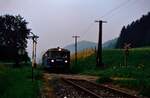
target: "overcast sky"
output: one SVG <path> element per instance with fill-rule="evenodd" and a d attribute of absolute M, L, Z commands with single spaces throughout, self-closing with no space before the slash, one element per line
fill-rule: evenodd
<path fill-rule="evenodd" d="M 9 14 L 17 15 L 20 14 L 28 23 L 29 21 L 28 27 L 32 29 L 32 32 L 36 34 L 40 37 L 38 40 L 38 55 L 42 54 L 41 53 L 49 48 L 56 47 L 58 46 L 63 47 L 69 44 L 74 42 L 73 38 L 71 37 L 74 35 L 80 35 L 79 41 L 80 40 L 87 40 L 95 42 L 97 42 L 98 38 L 98 24 L 93 22 L 96 21 L 94 20 L 101 19 L 107 21 L 107 23 L 103 25 L 103 42 L 114 38 L 119 36 L 122 26 L 130 23 L 135 20 L 140 18 L 143 14 L 147 14 L 150 10 L 150 0 L 0 0 L 0 15 Z M 28 46 L 28 51 L 30 52 L 32 48 L 31 45 L 31 41 L 29 41 Z"/>

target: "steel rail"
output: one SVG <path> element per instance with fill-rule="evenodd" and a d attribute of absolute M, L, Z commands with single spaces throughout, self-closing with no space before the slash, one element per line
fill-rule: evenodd
<path fill-rule="evenodd" d="M 82 91 L 86 92 L 91 95 L 95 97 L 93 98 L 102 98 L 102 96 L 96 94 L 85 88 L 75 83 L 70 80 L 63 78 L 62 77 L 63 82 L 64 80 L 65 82 L 70 84 L 78 88 L 79 89 L 84 90 Z"/>
<path fill-rule="evenodd" d="M 80 84 L 75 82 L 80 81 L 91 83 L 89 84 L 94 85 L 102 89 L 110 91 L 119 95 L 125 96 L 127 98 L 141 98 L 135 95 L 132 95 L 128 93 L 121 90 L 116 89 L 108 86 L 98 84 L 90 81 L 78 79 L 73 79 L 63 78 L 61 79 L 68 83 L 76 87 L 77 87 L 82 90 L 96 97 L 97 98 L 105 98 L 109 97 L 110 98 L 111 97 L 112 98 L 113 96 L 97 94 L 93 91 L 92 91 L 85 87 L 81 85 L 81 82 Z M 115 98 L 115 96 L 113 97 Z"/>

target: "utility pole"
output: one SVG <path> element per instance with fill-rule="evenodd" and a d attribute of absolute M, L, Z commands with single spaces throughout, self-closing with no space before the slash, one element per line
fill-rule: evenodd
<path fill-rule="evenodd" d="M 77 38 L 81 37 L 79 36 L 73 36 L 71 37 L 75 38 L 75 65 L 77 65 Z"/>
<path fill-rule="evenodd" d="M 33 47 L 32 52 L 32 81 L 33 83 L 34 75 L 34 70 L 33 70 L 36 66 L 36 48 L 37 42 L 37 38 L 39 38 L 39 36 L 35 35 L 31 32 L 32 36 L 27 37 L 31 39 L 32 39 L 33 43 L 33 45 L 32 49 Z"/>
<path fill-rule="evenodd" d="M 98 47 L 96 59 L 96 64 L 97 66 L 101 66 L 102 67 L 103 66 L 102 61 L 102 23 L 106 23 L 106 21 L 98 20 L 94 21 L 99 23 L 99 34 L 98 43 Z"/>

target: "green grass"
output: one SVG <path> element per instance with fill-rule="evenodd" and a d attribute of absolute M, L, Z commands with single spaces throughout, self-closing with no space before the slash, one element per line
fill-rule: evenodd
<path fill-rule="evenodd" d="M 14 68 L 10 67 L 6 67 L 2 65 L 1 67 L 0 65 L 0 98 L 38 98 L 39 94 L 39 88 L 41 84 L 40 80 L 37 79 L 32 82 L 31 75 L 31 67 Z M 35 77 L 39 77 L 40 74 L 39 71 L 35 70 Z"/>
<path fill-rule="evenodd" d="M 95 59 L 95 56 L 93 55 L 91 56 L 90 56 L 86 58 L 82 58 L 78 59 L 77 65 L 74 65 L 74 61 L 72 61 L 72 65 L 71 68 L 73 73 L 80 73 L 89 72 L 95 70 L 95 61 L 94 63 Z M 93 65 L 94 65 L 94 66 L 93 67 Z"/>
<path fill-rule="evenodd" d="M 118 84 L 122 86 L 134 89 L 141 91 L 141 94 L 148 96 L 150 96 L 149 93 L 146 92 L 150 90 L 150 48 L 139 48 L 135 49 L 130 49 L 127 66 L 125 66 L 124 61 L 124 54 L 123 50 L 117 49 L 113 49 L 103 50 L 103 54 L 102 59 L 103 57 L 103 63 L 105 64 L 105 68 L 96 67 L 96 56 L 97 55 L 93 54 L 90 56 L 84 58 L 80 58 L 77 65 L 74 65 L 72 62 L 72 72 L 75 73 L 82 74 L 95 75 L 101 77 L 108 77 L 106 78 L 108 81 L 109 77 L 111 78 L 118 78 L 118 79 L 113 81 L 114 84 Z M 101 80 L 104 81 L 105 78 Z M 120 78 L 122 79 L 119 79 Z"/>
<path fill-rule="evenodd" d="M 112 73 L 110 74 L 117 76 L 130 77 L 134 76 L 135 77 L 140 76 L 140 73 L 144 73 L 142 75 L 144 74 L 144 76 L 149 76 L 150 66 L 149 68 L 150 58 L 150 49 L 148 48 L 142 48 L 144 49 L 139 48 L 137 49 L 131 49 L 128 58 L 128 64 L 127 68 L 124 64 L 124 55 L 123 50 L 117 49 L 115 49 L 103 50 L 103 63 L 105 64 L 106 68 L 98 68 L 94 65 L 96 65 L 96 55 L 94 54 L 90 56 L 85 57 L 87 58 L 82 58 L 78 59 L 78 64 L 76 65 L 74 65 L 74 61 L 72 61 L 72 71 L 75 73 L 85 73 L 95 75 L 93 74 L 98 75 L 102 73 L 106 74 L 108 73 Z M 128 73 L 131 74 L 133 75 L 128 75 Z M 113 73 L 112 72 L 116 71 L 114 72 L 116 73 L 111 74 Z M 123 74 L 119 73 L 122 72 Z"/>

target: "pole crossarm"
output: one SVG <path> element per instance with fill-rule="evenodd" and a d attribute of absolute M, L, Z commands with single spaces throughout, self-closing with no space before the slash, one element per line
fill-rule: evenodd
<path fill-rule="evenodd" d="M 97 20 L 94 21 L 97 22 L 107 23 L 107 21 Z"/>

